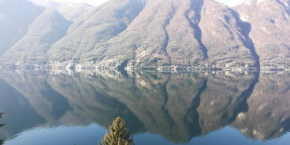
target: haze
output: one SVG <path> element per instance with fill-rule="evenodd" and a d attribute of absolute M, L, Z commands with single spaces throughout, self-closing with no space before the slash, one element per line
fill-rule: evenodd
<path fill-rule="evenodd" d="M 87 3 L 91 5 L 96 6 L 101 4 L 107 1 L 108 0 L 54 0 L 52 1 L 63 2 L 68 2 L 83 3 Z M 226 4 L 230 7 L 234 6 L 243 2 L 245 0 L 215 0 Z M 40 0 L 38 1 L 42 1 L 44 0 Z"/>

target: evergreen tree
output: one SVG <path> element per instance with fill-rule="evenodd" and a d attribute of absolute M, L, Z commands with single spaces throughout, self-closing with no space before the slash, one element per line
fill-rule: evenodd
<path fill-rule="evenodd" d="M 110 132 L 105 135 L 102 141 L 103 142 L 98 144 L 100 145 L 134 145 L 133 140 L 133 139 L 130 135 L 130 134 L 129 130 L 125 127 L 125 121 L 119 117 L 114 120 L 112 125 L 110 126 L 109 127 Z"/>

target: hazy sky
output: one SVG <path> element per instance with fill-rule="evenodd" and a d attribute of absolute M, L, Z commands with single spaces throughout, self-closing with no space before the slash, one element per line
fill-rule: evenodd
<path fill-rule="evenodd" d="M 70 2 L 83 3 L 87 3 L 91 5 L 96 6 L 101 4 L 107 1 L 108 0 L 54 0 L 52 1 L 63 2 Z"/>
<path fill-rule="evenodd" d="M 64 2 L 72 2 L 85 3 L 92 4 L 90 5 L 96 6 L 103 3 L 107 1 L 108 0 L 55 0 L 53 1 Z M 222 2 L 228 5 L 229 6 L 233 6 L 238 4 L 244 1 L 245 0 L 216 0 Z"/>
<path fill-rule="evenodd" d="M 232 6 L 234 6 L 243 2 L 244 1 L 246 0 L 215 0 L 218 1 L 223 2 L 224 3 L 231 7 Z"/>

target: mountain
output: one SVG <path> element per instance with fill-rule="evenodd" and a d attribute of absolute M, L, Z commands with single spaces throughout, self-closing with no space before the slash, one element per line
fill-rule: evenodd
<path fill-rule="evenodd" d="M 4 53 L 5 51 L 9 49 L 25 35 L 27 31 L 29 25 L 44 11 L 43 7 L 36 6 L 31 3 L 27 1 L 21 0 L 0 0 L 0 33 L 1 31 L 0 40 L 0 55 Z"/>
<path fill-rule="evenodd" d="M 71 43 L 77 39 L 73 34 L 79 30 L 67 35 L 73 37 L 69 40 L 63 39 L 52 46 L 49 56 L 55 56 L 58 54 L 63 56 L 57 57 L 52 57 L 51 60 L 56 61 L 61 59 L 68 61 L 72 59 L 82 63 L 86 61 L 92 62 L 103 65 L 115 65 L 129 60 L 137 66 L 149 66 L 177 64 L 182 65 L 189 65 L 207 61 L 212 63 L 216 63 L 223 67 L 225 63 L 232 63 L 233 66 L 239 62 L 243 65 L 247 65 L 255 66 L 256 62 L 254 57 L 251 53 L 250 49 L 246 43 L 246 38 L 242 33 L 242 28 L 239 28 L 237 19 L 229 8 L 219 3 L 209 0 L 204 1 L 200 0 L 167 1 L 161 0 L 158 1 L 148 0 L 144 8 L 134 20 L 129 25 L 123 32 L 108 37 L 109 39 L 102 42 L 88 41 L 93 38 L 79 38 L 86 42 L 84 46 L 79 41 L 77 47 Z M 69 43 L 72 49 L 68 49 L 67 56 L 61 54 L 67 46 L 63 45 Z M 213 37 L 218 37 L 214 33 L 223 37 L 214 41 Z M 89 31 L 93 29 L 89 27 L 85 27 L 83 31 Z M 70 57 L 72 53 L 75 54 L 73 59 Z M 211 11 L 206 11 L 206 9 L 211 9 Z M 130 3 L 137 2 L 132 0 Z M 101 39 L 107 38 L 105 36 Z M 77 50 L 71 50 L 75 48 Z M 86 19 L 91 20 L 92 18 Z M 245 61 L 240 60 L 245 59 Z"/>
<path fill-rule="evenodd" d="M 143 8 L 144 4 L 138 0 L 110 0 L 110 1 L 101 6 L 96 8 L 92 11 L 86 14 L 80 18 L 72 25 L 71 25 L 67 36 L 60 40 L 54 44 L 52 46 L 48 53 L 48 57 L 50 61 L 68 61 L 72 60 L 79 61 L 85 61 L 79 58 L 86 54 L 87 55 L 92 53 L 88 52 L 93 49 L 99 44 L 100 49 L 103 48 L 100 44 L 107 42 L 111 38 L 117 35 L 125 30 Z M 84 58 L 85 60 L 90 58 Z M 96 55 L 101 55 L 100 53 Z"/>
<path fill-rule="evenodd" d="M 7 49 L 16 50 L 12 53 L 18 53 L 15 45 L 21 46 L 21 49 L 25 50 L 26 54 L 19 53 L 17 57 L 18 58 L 30 53 L 30 59 L 35 61 L 23 61 L 22 65 L 28 65 L 29 63 L 54 66 L 70 66 L 74 67 L 77 65 L 83 67 L 112 67 L 116 68 L 128 66 L 143 67 L 151 67 L 175 65 L 216 67 L 223 68 L 257 67 L 288 68 L 290 47 L 289 41 L 289 15 L 290 11 L 289 6 L 289 0 L 248 0 L 234 8 L 230 8 L 225 5 L 213 0 L 109 0 L 107 3 L 93 8 L 83 5 L 63 3 L 57 3 L 49 1 L 39 4 L 60 14 L 65 19 L 73 21 L 70 26 L 66 20 L 58 21 L 62 31 L 62 37 L 47 36 L 44 34 L 39 33 L 39 38 L 55 39 L 53 43 L 47 43 L 41 39 L 30 39 L 26 41 L 32 45 L 43 44 L 47 44 L 45 50 L 40 54 L 30 49 L 28 45 L 19 45 L 20 39 L 10 44 L 5 44 Z M 16 64 L 19 60 L 5 54 L 0 56 L 2 65 L 8 65 Z M 43 21 L 55 21 L 48 17 L 42 21 L 34 21 L 34 24 L 42 24 Z M 8 4 L 6 4 L 8 0 L 1 0 L 3 6 Z M 8 26 L 2 26 L 6 30 Z M 51 31 L 59 31 L 53 28 Z M 39 57 L 44 58 L 39 61 Z M 28 34 L 29 30 L 23 36 Z"/>
<path fill-rule="evenodd" d="M 46 60 L 46 52 L 54 42 L 61 38 L 65 35 L 69 25 L 72 23 L 64 18 L 64 17 L 54 10 L 46 9 L 41 15 L 37 17 L 35 21 L 30 25 L 25 36 L 20 40 L 11 48 L 4 53 L 0 59 L 8 63 L 10 59 L 13 59 L 16 63 L 20 65 L 25 64 L 32 64 L 34 63 L 39 64 L 43 64 Z"/>
<path fill-rule="evenodd" d="M 89 11 L 94 7 L 90 5 L 85 3 L 70 3 L 68 2 L 60 3 L 48 0 L 40 0 L 42 1 L 36 0 L 28 0 L 37 5 L 38 5 L 51 9 L 52 9 L 58 12 L 62 15 L 68 20 L 74 20 L 76 19 L 85 13 Z"/>
<path fill-rule="evenodd" d="M 290 0 L 246 0 L 243 4 L 239 5 L 234 8 L 239 14 L 241 18 L 247 23 L 251 25 L 249 36 L 252 39 L 255 49 L 260 60 L 261 66 L 267 67 L 268 66 L 278 66 L 283 67 L 289 65 L 290 49 L 290 40 L 289 42 L 290 34 L 290 8 L 289 10 Z"/>
<path fill-rule="evenodd" d="M 236 13 L 225 5 L 216 2 L 211 0 L 204 0 L 204 2 L 201 13 L 201 19 L 199 24 L 201 33 L 201 39 L 203 43 L 205 48 L 208 52 L 208 59 L 210 63 L 215 64 L 219 67 L 225 67 L 226 65 L 231 66 L 246 66 L 244 65 L 253 66 L 259 66 L 258 58 L 256 55 L 255 51 L 251 46 L 251 44 L 245 32 L 247 27 L 240 19 L 240 18 L 236 16 Z"/>

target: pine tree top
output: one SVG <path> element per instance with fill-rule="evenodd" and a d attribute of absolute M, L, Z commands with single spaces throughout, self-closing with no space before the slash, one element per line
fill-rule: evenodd
<path fill-rule="evenodd" d="M 109 130 L 110 132 L 106 134 L 103 140 L 101 141 L 103 142 L 98 144 L 100 145 L 134 145 L 133 140 L 133 138 L 131 136 L 129 131 L 126 127 L 125 121 L 122 118 L 118 117 L 113 121 L 113 124 L 109 126 Z"/>

